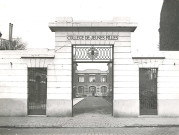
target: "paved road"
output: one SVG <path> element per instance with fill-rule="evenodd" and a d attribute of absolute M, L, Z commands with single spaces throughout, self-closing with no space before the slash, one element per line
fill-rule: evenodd
<path fill-rule="evenodd" d="M 106 101 L 106 100 L 101 97 L 87 97 L 81 101 L 74 106 L 73 109 L 73 113 L 75 117 L 75 115 L 84 114 L 88 114 L 86 113 L 95 114 L 105 114 L 109 115 L 110 113 L 112 116 L 112 105 Z"/>
<path fill-rule="evenodd" d="M 152 128 L 153 127 L 149 128 L 0 128 L 0 135 L 179 135 L 179 128 L 175 127 L 156 128 Z"/>

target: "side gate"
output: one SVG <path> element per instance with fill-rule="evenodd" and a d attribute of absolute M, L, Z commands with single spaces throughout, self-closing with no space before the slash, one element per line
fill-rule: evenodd
<path fill-rule="evenodd" d="M 47 68 L 28 68 L 28 115 L 46 115 L 46 107 L 47 89 Z"/>
<path fill-rule="evenodd" d="M 140 115 L 157 115 L 157 79 L 158 69 L 156 68 L 140 68 L 139 71 L 139 87 L 140 103 Z"/>

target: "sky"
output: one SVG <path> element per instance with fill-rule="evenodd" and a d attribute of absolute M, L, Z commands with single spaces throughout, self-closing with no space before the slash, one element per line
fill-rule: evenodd
<path fill-rule="evenodd" d="M 0 31 L 3 35 L 2 34 L 2 38 L 8 39 L 9 23 L 13 23 L 13 38 L 21 37 L 23 41 L 27 43 L 27 48 L 46 48 L 53 49 L 55 45 L 55 37 L 54 33 L 49 30 L 48 23 L 50 22 L 54 22 L 57 17 L 73 17 L 73 20 L 95 21 L 106 20 L 111 20 L 115 17 L 130 17 L 131 22 L 135 22 L 139 25 L 136 30 L 132 35 L 132 41 L 131 43 L 132 47 L 132 51 L 136 52 L 141 51 L 156 50 L 159 43 L 159 32 L 158 34 L 160 14 L 163 0 L 0 0 L 0 15 L 1 13 L 0 22 Z"/>

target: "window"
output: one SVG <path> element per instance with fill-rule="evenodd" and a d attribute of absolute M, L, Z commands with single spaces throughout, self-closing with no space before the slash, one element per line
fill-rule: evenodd
<path fill-rule="evenodd" d="M 101 78 L 101 82 L 107 82 L 107 76 L 106 75 L 102 75 Z"/>
<path fill-rule="evenodd" d="M 79 75 L 78 78 L 78 82 L 84 82 L 84 76 L 83 75 Z"/>
<path fill-rule="evenodd" d="M 95 75 L 90 75 L 89 80 L 89 82 L 95 82 L 96 78 L 95 79 Z"/>
<path fill-rule="evenodd" d="M 78 89 L 78 93 L 83 93 L 84 91 L 84 87 L 83 86 L 79 86 Z"/>

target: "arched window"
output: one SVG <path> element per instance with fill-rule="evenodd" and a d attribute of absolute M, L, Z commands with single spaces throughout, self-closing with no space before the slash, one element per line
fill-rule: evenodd
<path fill-rule="evenodd" d="M 83 93 L 84 91 L 84 86 L 79 86 L 78 89 L 78 93 Z"/>
<path fill-rule="evenodd" d="M 107 92 L 107 87 L 106 86 L 102 86 L 101 89 L 101 93 L 103 93 L 103 94 Z"/>
<path fill-rule="evenodd" d="M 96 87 L 94 86 L 90 86 L 89 89 L 90 92 L 93 93 L 91 92 L 96 92 Z"/>

